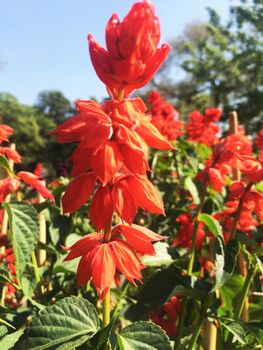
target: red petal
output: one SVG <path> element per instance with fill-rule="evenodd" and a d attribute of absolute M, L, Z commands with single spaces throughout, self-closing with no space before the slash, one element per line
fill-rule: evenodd
<path fill-rule="evenodd" d="M 113 201 L 115 205 L 115 208 L 119 216 L 124 220 L 129 223 L 131 223 L 134 218 L 135 214 L 136 214 L 137 208 L 131 195 L 129 191 L 119 183 L 117 183 L 114 187 L 112 191 L 112 195 Z"/>
<path fill-rule="evenodd" d="M 111 223 L 111 220 L 114 209 L 111 192 L 109 188 L 107 186 L 105 187 L 100 187 L 95 194 L 91 203 L 90 209 L 89 212 L 90 219 L 98 231 L 103 229 Z"/>
<path fill-rule="evenodd" d="M 105 243 L 100 245 L 97 249 L 93 259 L 92 268 L 92 281 L 100 297 L 103 297 L 103 294 L 105 294 L 113 282 L 116 270 L 116 267 L 113 255 L 111 250 L 109 244 Z"/>
<path fill-rule="evenodd" d="M 143 266 L 142 265 L 140 261 L 132 250 L 130 246 L 126 243 L 120 240 L 116 240 L 109 243 L 110 246 L 112 251 L 117 269 L 132 283 L 136 285 L 134 279 L 141 281 L 142 276 L 140 272 Z"/>
<path fill-rule="evenodd" d="M 68 261 L 87 254 L 90 250 L 94 249 L 94 248 L 102 238 L 102 234 L 96 232 L 87 235 L 82 238 L 75 243 L 75 244 L 70 247 L 65 248 L 65 250 L 70 250 L 69 254 L 67 256 L 64 260 L 64 261 Z"/>
<path fill-rule="evenodd" d="M 97 249 L 94 249 L 90 251 L 85 255 L 83 256 L 82 257 L 79 263 L 77 273 L 77 286 L 83 285 L 86 286 L 87 282 L 88 282 L 92 275 L 92 272 L 93 260 L 96 250 Z"/>
<path fill-rule="evenodd" d="M 149 146 L 155 148 L 163 150 L 166 150 L 173 149 L 172 145 L 165 136 L 160 133 L 159 131 L 152 123 L 148 122 L 142 122 L 144 121 L 140 122 L 140 127 L 138 127 L 137 131 L 143 138 Z"/>
<path fill-rule="evenodd" d="M 129 190 L 133 198 L 136 205 L 141 208 L 147 211 L 155 213 L 164 214 L 163 202 L 158 191 L 146 177 L 140 176 L 131 176 L 127 178 L 127 182 Z"/>
<path fill-rule="evenodd" d="M 125 237 L 131 246 L 141 254 L 154 255 L 155 251 L 153 246 L 151 242 L 154 241 L 159 241 L 165 239 L 165 237 L 161 236 L 146 228 L 142 227 L 138 225 L 133 225 L 129 226 L 125 225 L 118 225 L 113 229 L 113 233 L 115 229 L 120 231 Z"/>
<path fill-rule="evenodd" d="M 62 198 L 63 213 L 71 213 L 77 210 L 88 200 L 92 193 L 94 186 L 95 182 L 95 178 L 93 174 L 89 173 L 85 173 L 77 177 L 71 181 L 67 188 L 65 193 Z"/>
<path fill-rule="evenodd" d="M 104 186 L 110 181 L 111 181 L 115 174 L 118 172 L 122 165 L 122 156 L 119 150 L 117 143 L 111 141 L 107 141 L 94 155 L 91 166 L 94 174 L 99 178 Z"/>

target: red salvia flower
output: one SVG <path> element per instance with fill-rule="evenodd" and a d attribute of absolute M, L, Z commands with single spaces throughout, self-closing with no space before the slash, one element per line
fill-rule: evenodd
<path fill-rule="evenodd" d="M 179 113 L 171 104 L 167 103 L 157 91 L 152 91 L 148 97 L 148 101 L 151 105 L 151 107 L 148 111 L 152 118 L 152 122 L 162 134 L 166 136 L 168 140 L 172 141 L 177 139 L 177 137 L 183 135 L 183 125 L 182 121 L 177 119 Z"/>
<path fill-rule="evenodd" d="M 52 193 L 48 190 L 39 178 L 38 176 L 29 172 L 24 171 L 20 171 L 17 175 L 19 179 L 20 179 L 32 188 L 36 189 L 44 198 L 48 198 L 52 200 L 54 199 L 54 197 Z"/>
<path fill-rule="evenodd" d="M 15 149 L 12 149 L 8 147 L 0 147 L 0 155 L 4 155 L 8 158 L 14 161 L 14 163 L 21 163 L 22 159 L 22 158 L 19 154 Z"/>
<path fill-rule="evenodd" d="M 170 49 L 169 44 L 164 44 L 159 48 L 157 48 L 160 40 L 160 29 L 158 17 L 154 14 L 154 6 L 147 1 L 144 1 L 133 5 L 130 11 L 121 23 L 116 13 L 112 15 L 106 27 L 106 39 L 107 51 L 103 48 L 93 39 L 92 34 L 88 36 L 90 54 L 92 63 L 98 76 L 105 84 L 109 93 L 113 98 L 120 99 L 118 94 L 122 93 L 122 98 L 126 98 L 135 90 L 145 85 L 153 76 L 165 59 Z"/>
<path fill-rule="evenodd" d="M 0 124 L 0 144 L 4 141 L 9 141 L 8 138 L 9 135 L 13 134 L 14 129 L 13 128 L 9 126 L 4 124 Z"/>
<path fill-rule="evenodd" d="M 210 108 L 206 110 L 203 116 L 199 111 L 195 111 L 190 114 L 190 119 L 187 125 L 186 124 L 186 128 L 188 135 L 188 140 L 193 141 L 204 144 L 208 146 L 212 146 L 214 144 L 218 141 L 217 135 L 219 131 L 219 127 L 214 122 L 218 121 L 222 113 L 220 109 L 216 108 Z"/>
<path fill-rule="evenodd" d="M 141 282 L 141 269 L 144 268 L 137 253 L 144 254 L 154 254 L 154 250 L 151 242 L 163 239 L 164 238 L 149 230 L 136 225 L 129 226 L 119 225 L 113 228 L 110 242 L 103 242 L 103 234 L 96 232 L 85 236 L 72 246 L 65 249 L 70 251 L 64 261 L 66 261 L 81 257 L 78 267 L 77 274 L 77 281 L 78 285 L 85 285 L 90 278 L 102 299 L 120 272 L 132 283 L 136 285 L 136 281 Z M 132 234 L 136 235 L 141 245 L 142 246 L 138 246 L 138 242 L 132 236 Z M 127 241 L 125 241 L 121 238 L 121 234 L 125 237 Z"/>
<path fill-rule="evenodd" d="M 176 223 L 177 221 L 180 225 L 176 238 L 172 241 L 172 247 L 178 247 L 189 248 L 191 247 L 193 231 L 194 224 L 193 223 L 193 219 L 194 219 L 189 213 L 185 213 L 180 215 L 176 218 Z M 196 237 L 196 250 L 200 250 L 202 246 L 204 238 L 205 238 L 205 232 L 203 229 L 204 225 L 203 223 L 199 223 L 198 225 Z"/>
<path fill-rule="evenodd" d="M 171 149 L 172 145 L 168 141 L 151 122 L 151 118 L 145 114 L 146 107 L 140 98 L 121 101 L 107 101 L 102 106 L 92 101 L 77 101 L 77 107 L 79 114 L 65 122 L 52 132 L 56 137 L 59 142 L 66 142 L 79 141 L 80 143 L 78 147 L 71 157 L 73 164 L 72 175 L 77 176 L 83 174 L 86 170 L 91 170 L 95 176 L 101 181 L 103 185 L 107 184 L 121 169 L 125 172 L 130 172 L 136 174 L 143 175 L 149 168 L 146 158 L 147 158 L 148 146 L 154 147 L 160 149 Z"/>
<path fill-rule="evenodd" d="M 19 188 L 20 184 L 19 180 L 14 178 L 9 178 L 9 177 L 2 180 L 0 180 L 0 203 L 2 203 L 5 199 L 8 194 L 14 192 Z"/>

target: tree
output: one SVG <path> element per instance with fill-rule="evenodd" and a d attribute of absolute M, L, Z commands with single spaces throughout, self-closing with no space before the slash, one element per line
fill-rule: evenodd
<path fill-rule="evenodd" d="M 250 130 L 258 128 L 263 116 L 263 4 L 262 0 L 240 0 L 240 5 L 230 7 L 230 18 L 227 23 L 223 24 L 218 14 L 212 8 L 208 9 L 210 18 L 208 23 L 194 23 L 188 26 L 183 35 L 171 42 L 172 51 L 165 65 L 152 84 L 174 102 L 181 113 L 185 114 L 194 109 L 203 109 L 209 106 L 220 106 L 224 111 L 225 116 L 232 110 L 237 110 L 240 119 Z M 177 73 L 179 78 L 184 72 L 182 79 L 170 79 Z"/>
<path fill-rule="evenodd" d="M 74 113 L 74 109 L 70 101 L 59 91 L 43 91 L 38 94 L 37 102 L 35 105 L 36 108 L 47 116 L 54 121 L 56 125 L 61 124 L 65 119 L 69 117 Z"/>

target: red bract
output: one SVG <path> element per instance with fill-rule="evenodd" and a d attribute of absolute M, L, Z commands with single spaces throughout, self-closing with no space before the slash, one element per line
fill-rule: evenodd
<path fill-rule="evenodd" d="M 193 226 L 194 228 L 193 222 L 194 218 L 188 213 L 185 213 L 180 215 L 176 218 L 176 223 L 177 221 L 180 225 L 176 238 L 174 239 L 172 243 L 172 247 L 177 247 L 190 248 L 191 246 L 193 231 Z M 204 226 L 203 223 L 199 223 L 198 226 L 196 237 L 196 243 L 195 245 L 197 250 L 200 250 L 202 246 L 203 241 L 205 237 L 205 233 L 203 229 Z"/>
<path fill-rule="evenodd" d="M 48 198 L 52 200 L 54 199 L 53 195 L 52 194 L 39 179 L 36 175 L 29 172 L 24 171 L 20 171 L 17 175 L 20 179 L 32 188 L 36 189 L 44 198 Z"/>
<path fill-rule="evenodd" d="M 14 161 L 14 163 L 21 163 L 22 159 L 18 152 L 14 149 L 12 149 L 8 147 L 0 147 L 0 155 L 4 155 L 8 158 Z"/>
<path fill-rule="evenodd" d="M 13 134 L 14 129 L 13 128 L 9 126 L 4 124 L 0 124 L 0 144 L 4 141 L 9 141 L 8 138 L 9 135 Z"/>
<path fill-rule="evenodd" d="M 113 98 L 120 99 L 126 98 L 135 90 L 145 85 L 153 76 L 165 59 L 168 53 L 170 48 L 168 44 L 163 44 L 161 48 L 157 48 L 160 38 L 160 32 L 159 21 L 155 14 L 153 5 L 146 1 L 134 4 L 121 23 L 117 14 L 113 14 L 106 27 L 106 39 L 107 51 L 103 48 L 93 39 L 92 34 L 88 36 L 90 54 L 92 63 L 98 76 L 105 84 L 109 93 Z M 120 93 L 123 97 L 119 98 Z"/>
<path fill-rule="evenodd" d="M 19 180 L 12 178 L 6 178 L 2 180 L 0 180 L 0 203 L 2 203 L 5 199 L 8 194 L 14 192 L 19 188 L 20 184 Z"/>
<path fill-rule="evenodd" d="M 263 180 L 263 148 L 259 156 L 258 160 L 251 158 L 249 158 L 243 161 L 240 169 L 241 171 L 249 181 L 254 183 L 259 182 Z"/>
<path fill-rule="evenodd" d="M 218 139 L 217 135 L 219 131 L 219 127 L 213 122 L 220 120 L 219 119 L 222 113 L 220 109 L 216 108 L 210 108 L 206 110 L 203 116 L 199 111 L 195 111 L 190 114 L 190 119 L 186 127 L 187 132 L 189 141 L 193 141 L 204 144 L 208 146 L 211 146 L 216 143 Z"/>
<path fill-rule="evenodd" d="M 152 123 L 150 117 L 145 115 L 146 107 L 140 98 L 121 101 L 107 101 L 102 106 L 92 101 L 77 101 L 77 107 L 79 114 L 65 122 L 52 132 L 57 138 L 58 142 L 68 142 L 77 141 L 81 142 L 71 158 L 73 163 L 72 174 L 74 176 L 80 175 L 87 170 L 91 170 L 96 177 L 105 185 L 121 170 L 136 174 L 143 175 L 149 168 L 146 158 L 147 158 L 148 145 L 160 149 L 172 149 L 171 145 Z"/>
<path fill-rule="evenodd" d="M 77 281 L 78 285 L 85 285 L 91 279 L 100 297 L 104 298 L 105 294 L 120 272 L 132 283 L 136 285 L 135 280 L 141 281 L 141 269 L 144 268 L 137 254 L 146 252 L 154 255 L 153 247 L 150 243 L 164 238 L 149 230 L 142 228 L 137 225 L 133 225 L 127 228 L 123 225 L 118 225 L 112 229 L 112 236 L 109 242 L 103 241 L 103 234 L 96 232 L 85 236 L 72 246 L 68 248 L 69 252 L 65 260 L 66 261 L 81 257 L 78 267 L 77 276 Z M 135 234 L 140 241 L 142 247 L 138 247 L 137 243 L 131 235 L 131 231 Z M 120 237 L 122 233 L 128 241 L 125 241 Z"/>
<path fill-rule="evenodd" d="M 152 91 L 149 96 L 148 102 L 152 105 L 148 112 L 152 117 L 152 122 L 162 134 L 166 136 L 168 140 L 172 141 L 177 139 L 177 137 L 184 134 L 183 129 L 183 124 L 181 120 L 176 119 L 179 114 L 177 111 L 171 104 L 167 103 L 157 91 Z"/>
<path fill-rule="evenodd" d="M 133 220 L 138 208 L 141 208 L 153 213 L 164 214 L 163 203 L 158 191 L 146 177 L 142 176 L 138 177 L 134 176 L 119 176 L 106 186 L 104 187 L 100 187 L 95 194 L 90 207 L 90 218 L 97 230 L 103 229 L 110 223 L 113 212 L 115 210 L 121 219 L 129 223 Z M 101 215 L 101 208 L 104 208 L 103 215 Z"/>
<path fill-rule="evenodd" d="M 242 182 L 237 181 L 233 183 L 232 183 L 230 187 L 230 200 L 241 200 L 242 197 L 243 205 L 242 210 L 246 209 L 250 211 L 250 212 L 254 211 L 257 215 L 260 221 L 262 221 L 263 219 L 263 194 L 260 193 L 256 190 L 246 187 L 245 186 Z"/>

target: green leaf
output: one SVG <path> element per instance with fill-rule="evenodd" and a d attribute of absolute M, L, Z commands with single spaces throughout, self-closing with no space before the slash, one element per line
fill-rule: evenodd
<path fill-rule="evenodd" d="M 7 335 L 3 337 L 0 341 L 0 348 L 4 350 L 8 350 L 12 348 L 14 348 L 13 347 L 23 333 L 23 329 L 21 329 L 17 331 Z"/>
<path fill-rule="evenodd" d="M 210 215 L 205 213 L 201 213 L 203 214 L 199 214 L 198 219 L 198 221 L 204 222 L 209 229 L 214 235 L 215 237 L 218 236 L 223 236 L 222 232 L 222 228 L 218 221 Z"/>
<path fill-rule="evenodd" d="M 185 180 L 184 186 L 190 193 L 192 195 L 194 204 L 197 204 L 197 206 L 200 202 L 198 191 L 195 184 L 194 183 L 191 178 L 192 177 L 187 177 Z"/>
<path fill-rule="evenodd" d="M 16 275 L 19 281 L 20 281 L 28 263 L 30 262 L 31 258 L 31 254 L 37 246 L 39 227 L 37 211 L 31 206 L 25 203 L 20 203 L 4 203 L 4 206 L 8 213 L 10 226 L 9 233 L 11 237 L 12 244 L 14 251 L 15 257 Z"/>
<path fill-rule="evenodd" d="M 130 325 L 124 328 L 117 336 L 119 346 L 120 350 L 172 350 L 171 345 L 167 336 L 163 330 L 158 326 L 151 322 L 141 321 L 142 322 L 137 322 Z"/>
<path fill-rule="evenodd" d="M 0 167 L 5 169 L 8 173 L 9 175 L 13 176 L 14 174 L 10 167 L 10 166 L 9 162 L 5 156 L 0 156 Z"/>
<path fill-rule="evenodd" d="M 81 345 L 97 333 L 99 329 L 99 321 L 97 313 L 93 305 L 86 300 L 75 296 L 71 296 L 58 301 L 54 305 L 46 307 L 45 309 L 40 311 L 38 315 L 34 317 L 29 327 L 14 348 L 17 350 L 69 350 Z"/>
<path fill-rule="evenodd" d="M 0 338 L 1 338 L 8 333 L 8 328 L 6 326 L 2 325 L 0 325 Z"/>
<path fill-rule="evenodd" d="M 50 236 L 53 244 L 56 245 L 60 242 L 60 243 L 64 243 L 65 239 L 67 236 L 71 231 L 72 221 L 70 217 L 68 217 L 60 215 L 60 216 L 55 217 L 52 221 L 49 227 Z"/>
<path fill-rule="evenodd" d="M 142 259 L 142 263 L 146 266 L 158 266 L 167 265 L 169 264 L 173 261 L 171 256 L 168 252 L 169 245 L 165 242 L 158 242 L 154 244 L 154 248 L 156 253 L 155 255 L 148 255 L 143 257 Z"/>
<path fill-rule="evenodd" d="M 240 292 L 241 292 L 244 283 L 244 279 L 241 275 L 237 274 L 233 274 L 227 282 L 220 288 L 220 292 L 223 303 L 223 304 L 219 309 L 218 311 L 220 315 L 233 315 L 233 311 Z"/>
<path fill-rule="evenodd" d="M 224 248 L 224 243 L 223 239 L 218 235 L 215 240 L 214 251 L 215 256 L 216 278 L 216 282 L 213 291 L 219 288 L 226 283 L 226 281 L 230 278 L 234 271 L 236 263 L 237 256 L 239 252 L 239 244 L 237 240 L 233 239 L 229 240 L 226 246 Z"/>

